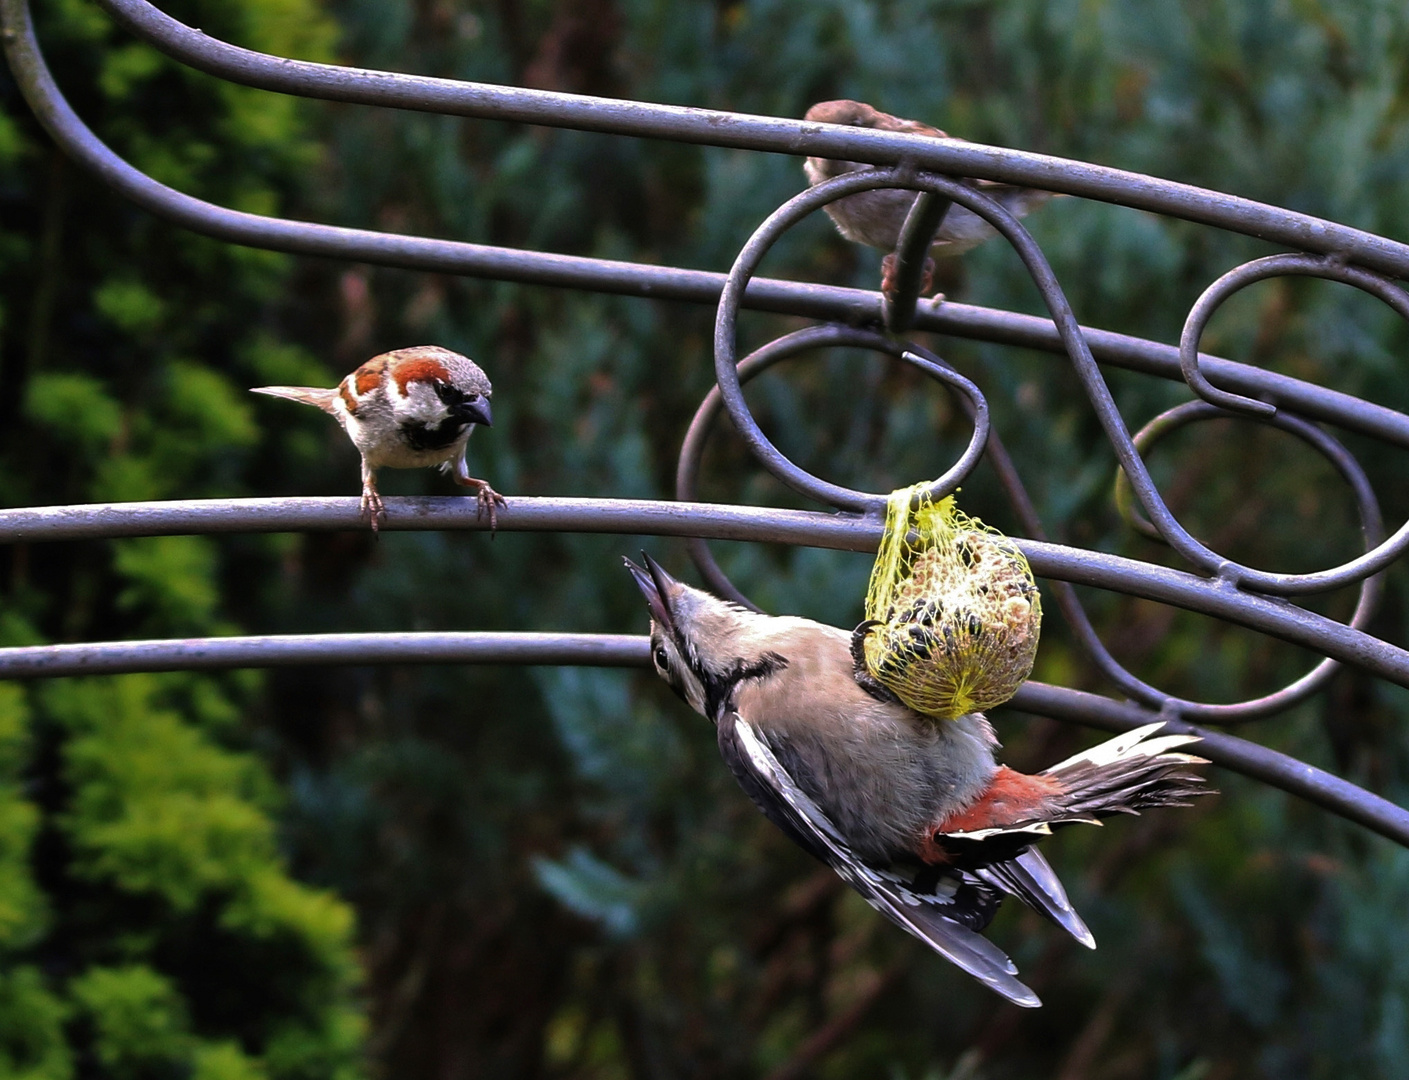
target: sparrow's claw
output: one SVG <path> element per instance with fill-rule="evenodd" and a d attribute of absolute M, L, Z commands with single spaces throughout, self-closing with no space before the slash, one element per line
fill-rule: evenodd
<path fill-rule="evenodd" d="M 494 490 L 488 483 L 481 482 L 477 495 L 477 519 L 487 513 L 490 521 L 491 534 L 497 530 L 497 517 L 496 506 L 506 506 L 507 502 L 505 498 Z"/>
<path fill-rule="evenodd" d="M 374 487 L 366 486 L 363 490 L 361 501 L 360 514 L 363 519 L 369 521 L 373 533 L 379 532 L 380 525 L 387 521 L 387 514 L 380 496 Z"/>
<path fill-rule="evenodd" d="M 885 255 L 882 261 L 882 278 L 880 288 L 887 299 L 893 300 L 896 286 L 895 278 L 896 274 L 896 254 L 892 252 Z"/>
<path fill-rule="evenodd" d="M 456 477 L 457 482 L 464 486 L 471 486 L 477 488 L 477 520 L 488 514 L 492 535 L 497 529 L 497 506 L 507 506 L 507 500 L 492 488 L 489 482 L 465 475 Z"/>
<path fill-rule="evenodd" d="M 897 284 L 896 279 L 895 253 L 891 252 L 882 259 L 882 275 L 881 290 L 888 300 L 894 303 Z M 923 297 L 930 293 L 934 285 L 935 261 L 927 256 L 923 269 L 921 283 L 917 295 Z"/>

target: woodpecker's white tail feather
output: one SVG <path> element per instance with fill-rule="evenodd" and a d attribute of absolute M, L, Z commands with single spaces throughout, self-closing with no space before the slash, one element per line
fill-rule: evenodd
<path fill-rule="evenodd" d="M 1210 793 L 1202 777 L 1187 768 L 1191 765 L 1207 764 L 1206 759 L 1175 750 L 1199 741 L 1197 736 L 1180 734 L 1152 737 L 1164 725 L 1156 723 L 1133 730 L 1072 757 L 1040 774 L 1058 782 L 1062 788 L 1057 811 L 1052 817 L 1052 824 L 1119 813 L 1137 814 L 1142 809 L 1167 806 L 1186 806 L 1191 798 Z"/>
<path fill-rule="evenodd" d="M 1081 753 L 1039 774 L 1056 782 L 1060 790 L 1042 800 L 1029 819 L 996 826 L 936 833 L 935 840 L 980 880 L 1015 897 L 1056 923 L 1087 947 L 1094 947 L 1094 938 L 1070 904 L 1059 881 L 1033 846 L 1057 828 L 1076 823 L 1101 824 L 1100 818 L 1118 813 L 1135 814 L 1146 808 L 1189 805 L 1191 798 L 1210 793 L 1202 778 L 1188 768 L 1207 761 L 1176 750 L 1199 740 L 1192 735 L 1154 735 L 1163 725 L 1157 723 L 1136 729 Z"/>
<path fill-rule="evenodd" d="M 1197 735 L 1177 734 L 1148 738 L 1164 726 L 1164 722 L 1160 721 L 1136 728 L 1079 753 L 1044 771 L 1049 775 L 1078 764 L 1106 765 L 1131 755 L 1149 757 L 1161 754 L 1180 746 L 1188 745 L 1200 741 Z M 1187 757 L 1188 763 L 1206 763 L 1203 759 Z"/>
<path fill-rule="evenodd" d="M 314 406 L 331 414 L 336 410 L 334 404 L 340 392 L 336 389 L 289 386 L 269 386 L 257 388 L 252 388 L 251 392 L 287 399 Z"/>

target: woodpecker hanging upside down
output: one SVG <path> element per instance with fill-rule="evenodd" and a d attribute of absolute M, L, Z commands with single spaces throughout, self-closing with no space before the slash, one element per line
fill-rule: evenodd
<path fill-rule="evenodd" d="M 760 615 L 678 582 L 646 555 L 646 570 L 625 560 L 650 609 L 652 658 L 656 671 L 688 705 L 715 723 L 720 752 L 749 798 L 793 841 L 831 867 L 881 913 L 1000 994 L 1021 1006 L 1041 1005 L 1005 954 L 981 935 L 1006 893 L 1016 897 L 1093 949 L 1094 940 L 1046 860 L 1032 845 L 1060 826 L 1151 807 L 1188 805 L 1187 799 L 1210 791 L 1188 767 L 1205 761 L 1175 749 L 1198 740 L 1188 735 L 1155 736 L 1159 723 L 1128 732 L 1033 776 L 994 763 L 997 739 L 981 713 L 941 722 L 914 712 L 869 677 L 846 631 L 801 618 Z"/>
<path fill-rule="evenodd" d="M 491 385 L 486 373 L 467 357 L 437 346 L 421 346 L 392 351 L 372 358 L 344 378 L 336 388 L 277 386 L 255 388 L 251 391 L 315 406 L 336 418 L 361 455 L 362 491 L 361 510 L 375 533 L 387 516 L 375 482 L 378 467 L 408 468 L 434 466 L 453 473 L 456 483 L 477 489 L 477 516 L 488 514 L 492 531 L 497 527 L 496 507 L 507 503 L 487 482 L 470 476 L 465 461 L 466 442 L 476 425 L 492 426 Z"/>

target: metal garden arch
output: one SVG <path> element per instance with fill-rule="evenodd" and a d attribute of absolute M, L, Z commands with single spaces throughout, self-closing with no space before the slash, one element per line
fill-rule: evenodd
<path fill-rule="evenodd" d="M 830 344 L 847 344 L 889 354 L 955 389 L 975 427 L 970 447 L 936 486 L 950 491 L 986 452 L 1027 535 L 1021 545 L 1087 654 L 1127 701 L 1030 681 L 1012 702 L 1025 711 L 1118 732 L 1159 719 L 1204 736 L 1203 755 L 1409 846 L 1409 812 L 1347 781 L 1245 739 L 1210 729 L 1277 714 L 1317 691 L 1343 663 L 1409 688 L 1409 651 L 1365 632 L 1382 592 L 1381 571 L 1409 548 L 1409 523 L 1388 537 L 1365 472 L 1326 426 L 1409 448 L 1409 416 L 1328 388 L 1198 352 L 1203 327 L 1222 301 L 1251 282 L 1282 275 L 1315 275 L 1363 289 L 1409 319 L 1409 245 L 1273 206 L 1101 166 L 953 140 L 764 117 L 412 76 L 288 60 L 232 46 L 175 21 L 144 0 L 98 0 L 122 26 L 179 62 L 227 80 L 276 92 L 352 103 L 795 155 L 816 155 L 872 163 L 878 170 L 840 177 L 791 199 L 758 228 L 728 275 L 319 225 L 234 211 L 173 191 L 120 159 L 83 124 L 51 78 L 31 24 L 28 0 L 0 0 L 0 33 L 9 65 L 28 104 L 65 153 L 135 203 L 178 225 L 231 243 L 382 265 L 716 306 L 716 388 L 706 397 L 682 444 L 675 502 L 514 497 L 498 517 L 502 531 L 580 531 L 681 536 L 713 588 L 748 602 L 721 573 L 705 545 L 711 539 L 779 542 L 857 551 L 875 550 L 881 531 L 881 498 L 832 485 L 798 468 L 770 444 L 748 412 L 740 384 L 781 359 Z M 1274 574 L 1232 562 L 1194 539 L 1169 511 L 1144 466 L 1142 451 L 1179 426 L 1216 416 L 1238 416 L 1282 427 L 1322 453 L 1353 490 L 1366 552 L 1340 566 L 1309 574 Z M 958 177 L 1006 181 L 1155 212 L 1272 241 L 1291 251 L 1238 266 L 1211 285 L 1189 313 L 1179 347 L 1080 326 L 1039 247 L 1004 209 Z M 1071 363 L 1124 472 L 1123 502 L 1137 527 L 1165 540 L 1193 568 L 1188 572 L 1049 542 L 998 435 L 990 430 L 981 390 L 904 335 L 913 329 L 1021 346 L 1064 357 Z M 0 678 L 324 663 L 471 663 L 648 666 L 647 640 L 627 635 L 468 632 L 227 637 L 190 641 L 131 641 L 0 649 Z M 1216 705 L 1174 698 L 1125 670 L 1105 648 L 1078 601 L 1073 583 L 1117 591 L 1213 616 L 1306 647 L 1325 658 L 1310 672 L 1274 693 L 1243 703 Z M 876 185 L 920 191 L 897 250 L 900 287 L 892 302 L 874 292 L 754 277 L 758 261 L 781 232 L 826 201 Z M 130 503 L 0 510 L 0 542 L 214 533 L 334 530 L 360 527 L 357 498 L 350 497 Z M 1045 301 L 1050 318 L 917 298 L 920 264 L 934 230 L 951 202 L 984 216 L 1013 245 Z M 700 454 L 721 406 L 765 468 L 831 511 L 800 511 L 700 503 L 694 496 Z M 1198 399 L 1167 412 L 1132 437 L 1105 386 L 1103 365 L 1186 383 Z M 388 529 L 478 530 L 473 499 L 390 499 Z M 739 360 L 733 327 L 742 308 L 788 313 L 818 322 Z M 1297 606 L 1289 598 L 1356 584 L 1361 592 L 1353 617 L 1343 624 Z"/>

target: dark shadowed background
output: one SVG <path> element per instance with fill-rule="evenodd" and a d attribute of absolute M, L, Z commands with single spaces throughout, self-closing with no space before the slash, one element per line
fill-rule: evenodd
<path fill-rule="evenodd" d="M 882 920 L 756 814 L 717 759 L 712 731 L 647 672 L 441 667 L 140 676 L 0 687 L 0 1078 L 545 1078 L 882 1077 L 893 1080 L 1403 1076 L 1409 1060 L 1409 855 L 1349 825 L 1228 773 L 1200 806 L 1062 835 L 1046 846 L 1102 947 L 1089 954 L 1026 911 L 1005 910 L 991 931 L 1048 1004 L 1035 1013 L 1008 1006 Z M 434 342 L 472 355 L 495 380 L 495 427 L 470 441 L 470 470 L 508 494 L 668 497 L 684 425 L 712 382 L 709 309 L 275 256 L 184 234 L 107 193 L 56 153 L 0 75 L 0 500 L 5 505 L 357 491 L 356 453 L 325 415 L 245 393 L 264 383 L 324 384 L 384 349 Z M 973 139 L 1150 172 L 1409 239 L 1409 8 L 1389 0 L 828 0 L 169 0 L 164 9 L 218 37 L 260 50 L 420 73 L 795 117 L 819 99 L 851 96 Z M 214 82 L 133 43 L 87 0 L 35 0 L 40 35 L 61 84 L 82 115 L 126 158 L 176 188 L 240 209 L 480 242 L 722 270 L 761 218 L 804 183 L 799 159 L 295 101 Z M 644 632 L 646 613 L 620 563 L 634 537 L 353 533 L 19 545 L 0 550 L 0 638 L 6 644 L 235 632 L 498 628 Z M 1309 570 L 1344 560 L 1359 543 L 1349 494 L 1326 463 L 1287 434 L 1221 421 L 1188 429 L 1152 454 L 1152 468 L 1180 518 L 1220 552 L 1272 570 Z M 909 371 L 843 351 L 790 362 L 749 387 L 750 400 L 784 451 L 830 478 L 881 491 L 939 474 L 969 437 L 953 401 Z M 1271 249 L 1247 238 L 1068 198 L 1029 219 L 1083 323 L 1174 342 L 1192 300 L 1223 270 Z M 1124 527 L 1109 498 L 1115 460 L 1063 359 L 938 338 L 929 343 L 985 388 L 1000 430 L 1056 539 L 1160 561 L 1168 556 Z M 1409 409 L 1408 334 L 1376 300 L 1325 282 L 1278 280 L 1251 287 L 1217 314 L 1204 348 Z M 1091 593 L 1086 598 L 1111 648 L 1144 677 L 1183 695 L 1228 702 L 1276 687 L 1312 662 L 1297 650 L 1153 604 Z M 1241 732 L 1404 800 L 1408 695 L 1353 673 L 1304 706 Z M 852 625 L 860 616 L 867 556 L 720 544 L 725 569 L 766 608 Z M 873 288 L 880 254 L 849 247 L 820 216 L 779 245 L 764 273 Z M 1000 240 L 939 268 L 939 288 L 955 299 L 1037 313 L 1039 298 Z M 721 427 L 706 460 L 705 498 L 798 506 Z M 1091 733 L 1009 713 L 996 717 L 1008 762 L 1035 769 L 1095 740 Z M 1106 692 L 1049 604 L 1038 677 Z M 1131 428 L 1189 395 L 1182 386 L 1115 372 L 1111 383 Z M 1364 457 L 1393 525 L 1409 512 L 1403 456 L 1375 447 Z M 1017 530 L 986 465 L 966 483 L 963 505 L 997 526 Z M 1395 569 L 1376 634 L 1405 642 L 1404 571 Z M 385 472 L 386 494 L 452 493 L 437 474 Z M 749 314 L 746 343 L 801 324 Z M 680 544 L 647 539 L 651 553 L 684 575 Z"/>

